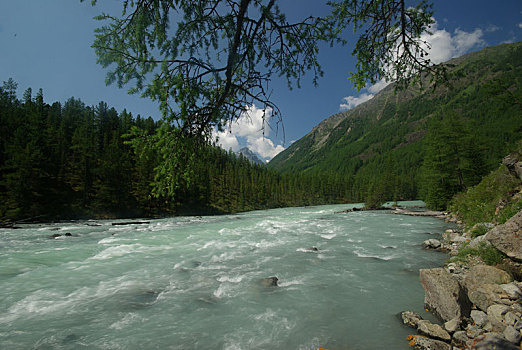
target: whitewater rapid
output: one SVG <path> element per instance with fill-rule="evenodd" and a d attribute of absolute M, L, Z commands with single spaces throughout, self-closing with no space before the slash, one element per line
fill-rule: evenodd
<path fill-rule="evenodd" d="M 448 225 L 436 218 L 393 215 L 387 211 L 339 213 L 353 205 L 333 205 L 304 208 L 288 208 L 212 217 L 180 217 L 151 221 L 147 224 L 112 226 L 113 221 L 93 221 L 39 225 L 24 225 L 20 230 L 0 229 L 0 349 L 244 349 L 408 349 L 405 337 L 409 332 L 395 315 L 401 311 L 412 309 L 418 310 L 424 295 L 418 280 L 418 269 L 438 266 L 447 258 L 444 254 L 420 249 L 422 241 L 439 235 Z M 267 287 L 259 281 L 273 276 L 278 278 L 278 287 Z"/>

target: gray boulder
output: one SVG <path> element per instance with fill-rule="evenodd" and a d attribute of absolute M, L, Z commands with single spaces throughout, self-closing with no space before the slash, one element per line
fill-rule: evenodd
<path fill-rule="evenodd" d="M 482 236 L 479 236 L 470 241 L 469 245 L 468 246 L 469 248 L 478 249 L 481 244 L 486 244 L 484 245 L 489 246 L 492 244 L 487 240 L 485 235 L 480 235 Z"/>
<path fill-rule="evenodd" d="M 492 333 L 487 333 L 475 339 L 474 344 L 473 350 L 519 350 L 521 349 L 505 339 L 502 334 L 491 332 Z"/>
<path fill-rule="evenodd" d="M 487 265 L 479 264 L 471 267 L 464 280 L 464 284 L 469 294 L 480 286 L 486 284 L 504 284 L 512 282 L 511 276 L 506 272 L 495 267 Z"/>
<path fill-rule="evenodd" d="M 456 317 L 451 320 L 444 323 L 444 328 L 447 332 L 451 334 L 458 330 L 459 329 L 461 324 L 461 319 L 458 317 Z"/>
<path fill-rule="evenodd" d="M 505 305 L 496 304 L 489 307 L 488 306 L 487 312 L 488 318 L 494 328 L 494 330 L 502 331 L 505 329 L 506 325 L 504 322 L 504 317 L 508 312 L 510 309 L 509 307 Z"/>
<path fill-rule="evenodd" d="M 442 341 L 437 340 L 418 335 L 415 335 L 411 340 L 410 345 L 416 349 L 423 350 L 451 350 L 451 345 Z"/>
<path fill-rule="evenodd" d="M 456 317 L 469 316 L 471 306 L 467 297 L 456 280 L 453 275 L 441 268 L 434 268 L 430 269 L 420 269 L 420 281 L 425 291 L 425 306 L 441 319 L 445 322 L 449 321 Z"/>
<path fill-rule="evenodd" d="M 418 322 L 418 327 L 417 329 L 420 334 L 425 335 L 433 339 L 436 339 L 444 341 L 450 341 L 451 337 L 440 325 L 434 324 L 427 320 L 422 320 Z"/>
<path fill-rule="evenodd" d="M 276 277 L 270 277 L 268 278 L 264 278 L 260 280 L 260 284 L 263 286 L 267 287 L 278 286 L 278 283 L 277 283 L 279 279 Z"/>
<path fill-rule="evenodd" d="M 470 301 L 483 311 L 487 311 L 488 307 L 495 304 L 499 304 L 504 303 L 504 300 L 509 300 L 507 293 L 502 289 L 500 285 L 496 284 L 483 284 L 475 289 L 468 292 L 468 296 Z"/>
<path fill-rule="evenodd" d="M 467 336 L 465 331 L 458 331 L 453 334 L 452 343 L 454 345 L 462 348 L 465 347 L 469 339 Z"/>
<path fill-rule="evenodd" d="M 486 239 L 497 249 L 512 259 L 518 261 L 522 261 L 522 210 L 521 210 L 507 221 L 507 222 L 492 229 L 486 234 Z"/>
<path fill-rule="evenodd" d="M 485 326 L 488 321 L 488 318 L 486 313 L 482 311 L 478 310 L 472 310 L 471 313 L 471 317 L 473 321 L 477 326 L 481 327 Z"/>
<path fill-rule="evenodd" d="M 502 162 L 508 169 L 512 174 L 520 179 L 522 179 L 522 166 L 521 155 L 516 153 L 512 153 L 504 158 Z"/>
<path fill-rule="evenodd" d="M 422 247 L 426 249 L 436 249 L 441 248 L 441 243 L 439 240 L 435 239 L 428 239 L 422 243 Z"/>
<path fill-rule="evenodd" d="M 405 311 L 400 314 L 401 319 L 403 322 L 403 324 L 416 329 L 418 326 L 418 322 L 422 320 L 422 318 L 418 313 L 410 311 Z"/>
<path fill-rule="evenodd" d="M 513 327 L 511 326 L 507 326 L 504 331 L 503 334 L 506 340 L 510 342 L 515 344 L 519 344 L 522 338 L 522 336 L 520 332 Z"/>

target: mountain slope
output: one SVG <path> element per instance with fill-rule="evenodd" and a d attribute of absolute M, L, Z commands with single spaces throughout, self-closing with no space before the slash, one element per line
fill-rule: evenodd
<path fill-rule="evenodd" d="M 484 155 L 484 160 L 488 171 L 496 167 L 502 156 L 512 150 L 516 141 L 521 138 L 522 130 L 522 83 L 522 42 L 491 47 L 450 61 L 454 66 L 451 71 L 457 76 L 452 81 L 452 87 L 426 88 L 422 90 L 411 88 L 405 91 L 395 92 L 392 84 L 368 101 L 346 112 L 336 114 L 320 123 L 312 131 L 279 154 L 268 164 L 270 168 L 285 172 L 324 173 L 338 173 L 351 179 L 352 192 L 355 200 L 361 200 L 371 184 L 370 178 L 380 177 L 384 179 L 391 170 L 399 177 L 398 198 L 418 198 L 419 170 L 423 160 L 423 141 L 433 120 L 439 120 L 448 115 L 454 115 L 466 125 L 466 129 L 480 145 Z"/>

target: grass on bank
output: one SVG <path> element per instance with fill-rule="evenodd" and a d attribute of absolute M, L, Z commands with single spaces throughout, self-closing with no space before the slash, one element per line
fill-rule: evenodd
<path fill-rule="evenodd" d="M 506 256 L 490 244 L 485 242 L 481 242 L 477 248 L 469 247 L 466 242 L 465 245 L 459 249 L 458 254 L 449 260 L 454 262 L 457 261 L 465 263 L 469 262 L 471 256 L 479 257 L 483 261 L 488 265 L 496 265 L 501 263 Z"/>
<path fill-rule="evenodd" d="M 479 184 L 469 189 L 465 192 L 457 194 L 453 199 L 449 208 L 451 212 L 456 213 L 468 229 L 478 223 L 489 222 L 496 224 L 501 224 L 505 222 L 522 208 L 522 197 L 519 193 L 522 187 L 522 181 L 511 174 L 503 164 L 500 168 L 494 171 L 483 179 Z M 480 235 L 481 231 L 475 234 Z"/>

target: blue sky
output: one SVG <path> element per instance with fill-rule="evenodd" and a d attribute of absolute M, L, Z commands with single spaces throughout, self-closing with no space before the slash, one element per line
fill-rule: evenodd
<path fill-rule="evenodd" d="M 73 96 L 82 100 L 88 105 L 94 105 L 103 100 L 120 111 L 125 108 L 134 114 L 159 118 L 160 114 L 155 103 L 135 95 L 128 95 L 125 89 L 120 89 L 115 85 L 105 86 L 105 72 L 102 67 L 96 64 L 96 57 L 91 47 L 94 37 L 94 30 L 100 23 L 92 18 L 103 11 L 118 14 L 121 10 L 121 0 L 99 0 L 97 6 L 92 7 L 89 0 L 82 3 L 78 0 L 0 0 L 0 83 L 11 77 L 19 84 L 18 91 L 20 97 L 28 86 L 34 91 L 43 88 L 45 102 L 64 101 Z M 321 121 L 331 115 L 354 106 L 371 98 L 384 84 L 379 84 L 357 93 L 347 79 L 350 72 L 354 70 L 354 61 L 350 54 L 353 47 L 348 46 L 331 48 L 325 46 L 320 53 L 320 61 L 325 72 L 317 88 L 312 85 L 310 75 L 302 83 L 302 88 L 289 91 L 285 81 L 274 79 L 272 86 L 274 99 L 283 114 L 284 132 L 265 128 L 264 136 L 260 131 L 263 123 L 255 117 L 261 114 L 255 105 L 251 110 L 251 122 L 245 120 L 232 124 L 229 132 L 219 135 L 222 147 L 237 149 L 246 145 L 268 160 L 294 141 L 302 137 Z M 434 5 L 436 25 L 428 39 L 432 44 L 432 59 L 441 61 L 483 48 L 506 42 L 517 42 L 522 40 L 522 0 L 436 0 Z M 323 0 L 280 0 L 280 7 L 287 12 L 290 19 L 326 12 Z M 357 37 L 352 36 L 347 39 L 353 43 Z"/>

